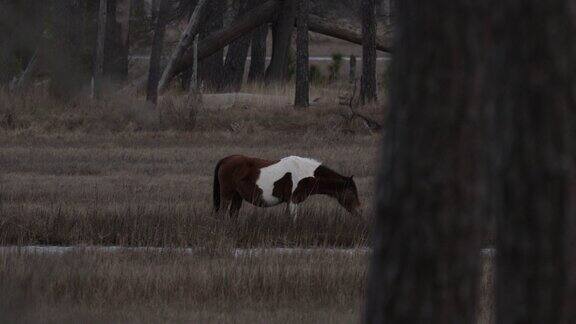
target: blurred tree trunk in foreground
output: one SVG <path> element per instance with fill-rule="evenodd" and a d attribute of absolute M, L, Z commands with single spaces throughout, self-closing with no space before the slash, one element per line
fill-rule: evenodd
<path fill-rule="evenodd" d="M 206 87 L 212 89 L 219 89 L 223 78 L 223 71 L 224 67 L 223 63 L 224 57 L 224 51 L 223 48 L 217 51 L 208 57 L 203 59 L 199 62 L 199 71 L 201 80 L 205 83 Z M 220 31 L 223 27 L 224 13 L 226 9 L 226 4 L 225 0 L 211 0 L 208 9 L 207 19 L 206 23 L 202 25 L 200 36 L 200 41 L 213 33 Z"/>
<path fill-rule="evenodd" d="M 309 0 L 298 0 L 297 29 L 297 55 L 296 78 L 295 107 L 300 107 L 304 108 L 309 106 L 309 51 L 308 44 L 309 38 L 308 32 Z"/>
<path fill-rule="evenodd" d="M 362 32 L 363 40 L 362 44 L 363 48 L 362 53 L 362 66 L 361 89 L 360 96 L 362 104 L 364 104 L 376 101 L 377 97 L 376 78 L 376 28 L 375 5 L 375 0 L 361 0 Z"/>
<path fill-rule="evenodd" d="M 491 69 L 495 76 L 491 83 L 495 87 L 489 97 L 494 99 L 489 106 L 490 144 L 490 186 L 488 190 L 497 222 L 497 315 L 499 323 L 573 323 L 576 319 L 576 230 L 576 196 L 575 139 L 576 102 L 574 91 L 576 84 L 576 26 L 573 1 L 565 0 L 551 2 L 508 0 L 497 6 L 500 10 L 495 22 L 494 35 L 496 46 Z"/>
<path fill-rule="evenodd" d="M 394 44 L 394 59 L 392 69 L 391 105 L 388 114 L 377 196 L 377 214 L 374 232 L 374 247 L 369 278 L 365 316 L 365 323 L 474 323 L 480 258 L 480 237 L 482 217 L 478 207 L 480 194 L 478 156 L 480 150 L 477 117 L 481 101 L 477 93 L 481 85 L 477 81 L 481 76 L 481 60 L 483 56 L 477 43 L 481 20 L 477 15 L 477 9 L 466 0 L 443 0 L 429 1 L 405 0 L 398 2 L 397 38 Z"/>
<path fill-rule="evenodd" d="M 150 62 L 147 89 L 147 101 L 156 104 L 158 96 L 158 87 L 161 71 L 161 65 L 163 46 L 165 31 L 169 16 L 169 11 L 171 3 L 171 0 L 160 0 L 160 2 L 155 25 Z"/>

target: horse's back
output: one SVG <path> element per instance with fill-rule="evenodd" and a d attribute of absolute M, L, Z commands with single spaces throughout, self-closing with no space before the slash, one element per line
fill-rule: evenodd
<path fill-rule="evenodd" d="M 220 170 L 219 172 L 222 182 L 223 178 L 227 178 L 232 181 L 236 181 L 247 178 L 252 178 L 255 182 L 261 168 L 274 164 L 277 161 L 273 161 L 250 157 L 242 155 L 231 155 L 220 160 Z"/>

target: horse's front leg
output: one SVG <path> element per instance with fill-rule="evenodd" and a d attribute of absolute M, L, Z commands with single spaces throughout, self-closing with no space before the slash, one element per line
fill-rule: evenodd
<path fill-rule="evenodd" d="M 230 206 L 229 213 L 230 218 L 237 219 L 242 203 L 243 199 L 239 193 L 236 193 L 232 199 L 231 200 Z"/>

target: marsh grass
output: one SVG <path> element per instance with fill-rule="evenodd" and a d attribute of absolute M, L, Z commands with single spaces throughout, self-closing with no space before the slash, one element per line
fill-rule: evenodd
<path fill-rule="evenodd" d="M 190 322 L 281 323 L 289 320 L 308 323 L 349 322 L 358 317 L 365 284 L 367 255 L 313 253 L 284 255 L 274 254 L 238 258 L 182 255 L 177 253 L 155 253 L 145 252 L 103 253 L 79 251 L 60 255 L 29 254 L 22 252 L 3 253 L 0 257 L 0 319 L 13 322 L 74 322 L 79 321 L 112 322 Z"/>

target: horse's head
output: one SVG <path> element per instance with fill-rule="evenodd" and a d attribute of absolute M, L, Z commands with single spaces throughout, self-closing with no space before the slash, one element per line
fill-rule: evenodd
<path fill-rule="evenodd" d="M 358 191 L 352 176 L 350 177 L 345 177 L 344 183 L 336 197 L 340 205 L 344 207 L 347 211 L 357 216 L 361 216 L 361 204 L 358 195 Z"/>

